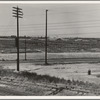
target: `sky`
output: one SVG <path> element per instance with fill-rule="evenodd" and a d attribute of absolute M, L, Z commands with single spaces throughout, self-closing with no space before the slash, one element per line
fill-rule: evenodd
<path fill-rule="evenodd" d="M 47 15 L 48 16 L 47 23 L 48 23 L 47 26 L 48 30 L 47 31 L 49 37 L 65 37 L 63 38 L 72 37 L 82 37 L 87 38 L 85 37 L 94 38 L 100 38 L 100 4 L 81 4 L 83 3 L 77 4 L 48 4 L 23 4 L 6 4 L 0 3 L 0 36 L 6 36 L 15 35 L 17 34 L 16 27 L 17 27 L 16 25 L 17 23 L 16 18 L 12 17 L 13 8 L 11 7 L 15 7 L 17 6 L 22 9 L 24 15 L 22 16 L 24 17 L 19 20 L 20 36 L 25 36 L 23 35 L 30 36 L 45 36 L 45 19 L 46 9 L 48 10 Z"/>

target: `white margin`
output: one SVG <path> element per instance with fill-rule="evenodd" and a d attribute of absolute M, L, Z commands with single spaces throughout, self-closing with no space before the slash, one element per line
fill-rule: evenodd
<path fill-rule="evenodd" d="M 47 3 L 52 4 L 65 4 L 63 3 L 70 4 L 68 3 L 73 4 L 96 4 L 100 3 L 100 1 L 0 1 L 0 3 L 7 4 L 17 4 L 15 3 L 20 4 L 49 4 Z"/>
<path fill-rule="evenodd" d="M 100 99 L 100 96 L 0 96 L 0 99 Z M 100 1 L 0 1 L 0 4 L 96 4 L 100 3 Z"/>
<path fill-rule="evenodd" d="M 100 96 L 0 96 L 0 99 L 58 99 L 56 100 L 61 99 L 76 99 L 74 100 L 81 99 L 99 99 L 100 100 Z"/>

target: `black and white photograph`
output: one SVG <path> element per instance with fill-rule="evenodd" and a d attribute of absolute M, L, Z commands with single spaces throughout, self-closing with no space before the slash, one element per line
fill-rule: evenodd
<path fill-rule="evenodd" d="M 96 3 L 91 3 L 87 2 L 83 3 L 75 2 L 76 3 L 62 2 L 61 3 L 55 2 L 50 2 L 52 3 L 46 2 L 25 2 L 27 1 L 19 2 L 7 2 L 9 1 L 1 2 L 0 0 L 0 96 L 33 96 L 31 97 L 38 96 L 62 96 L 66 97 L 70 96 L 74 97 L 75 96 L 100 96 L 100 2 Z"/>

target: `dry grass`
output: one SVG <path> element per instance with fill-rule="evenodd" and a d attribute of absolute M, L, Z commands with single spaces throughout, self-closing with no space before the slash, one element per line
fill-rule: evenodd
<path fill-rule="evenodd" d="M 8 69 L 0 69 L 0 74 L 1 78 L 4 77 L 10 78 L 12 77 L 16 79 L 14 80 L 21 81 L 23 82 L 22 86 L 24 83 L 24 82 L 28 81 L 29 82 L 36 83 L 34 82 L 43 83 L 45 82 L 46 84 L 49 83 L 49 84 L 52 83 L 56 84 L 61 83 L 66 85 L 67 86 L 68 84 L 68 88 L 73 89 L 73 87 L 77 89 L 78 88 L 87 89 L 85 90 L 89 89 L 88 90 L 93 92 L 94 94 L 94 91 L 100 89 L 100 86 L 93 83 L 90 83 L 77 80 L 78 81 L 72 80 L 66 80 L 62 78 L 62 79 L 56 77 L 52 77 L 48 75 L 39 75 L 36 73 L 24 71 L 20 72 L 15 72 L 14 70 Z M 29 91 L 29 92 L 34 94 L 31 95 L 46 95 L 44 94 L 48 91 L 46 90 L 42 87 L 40 86 L 41 87 L 33 85 L 30 85 L 27 87 L 22 88 L 22 89 L 19 87 L 18 90 L 23 90 L 24 89 L 25 92 Z"/>
<path fill-rule="evenodd" d="M 0 69 L 0 76 L 3 77 L 7 77 L 5 76 L 9 77 L 13 77 L 12 76 L 16 78 L 27 79 L 29 81 L 33 81 L 44 82 L 48 83 L 46 82 L 51 83 L 66 83 L 66 80 L 62 78 L 62 79 L 56 77 L 52 77 L 48 75 L 38 75 L 37 73 L 25 71 L 19 72 L 14 72 L 14 70 L 8 69 Z"/>

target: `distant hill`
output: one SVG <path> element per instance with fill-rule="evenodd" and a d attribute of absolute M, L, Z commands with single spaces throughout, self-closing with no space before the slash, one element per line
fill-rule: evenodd
<path fill-rule="evenodd" d="M 48 52 L 55 52 L 53 53 L 58 52 L 56 53 L 61 52 L 100 52 L 100 38 L 48 38 Z M 26 46 L 27 48 L 27 52 L 44 52 L 45 50 L 45 38 L 43 37 L 26 37 L 26 42 L 27 42 Z M 9 52 L 16 52 L 15 39 L 15 37 L 0 37 L 0 52 L 6 52 L 4 53 Z M 20 52 L 24 52 L 25 45 L 25 41 L 24 37 L 20 37 L 20 42 L 19 40 L 20 46 Z"/>

